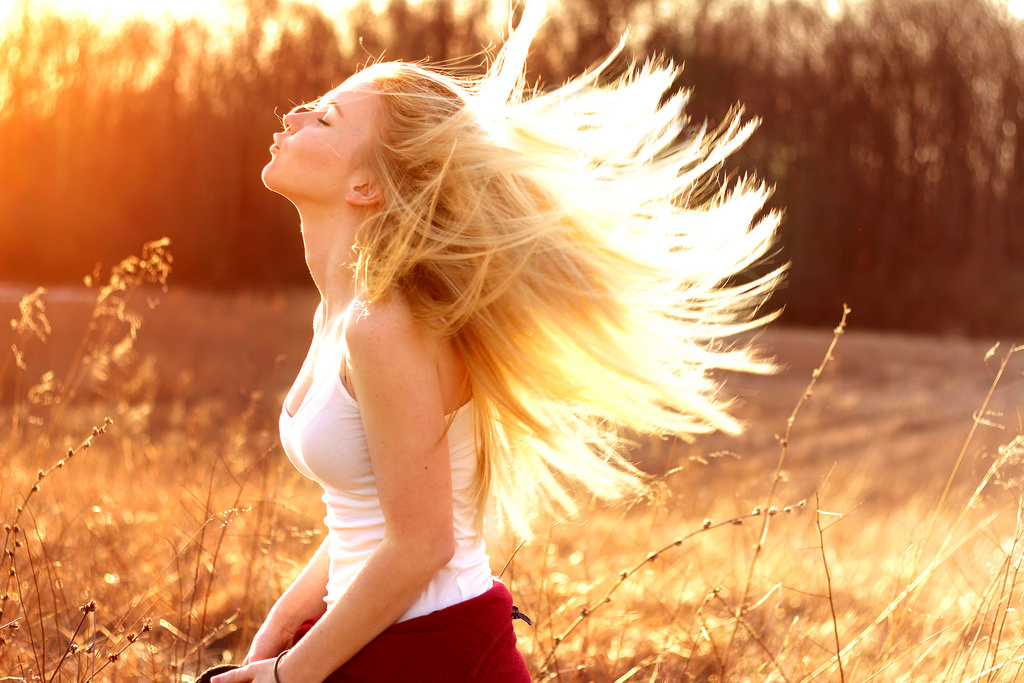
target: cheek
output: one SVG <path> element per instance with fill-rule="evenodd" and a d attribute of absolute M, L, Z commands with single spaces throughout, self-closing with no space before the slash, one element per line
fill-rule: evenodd
<path fill-rule="evenodd" d="M 320 139 L 308 138 L 293 140 L 283 160 L 297 170 L 319 175 L 336 171 L 339 166 L 339 155 L 330 141 Z"/>

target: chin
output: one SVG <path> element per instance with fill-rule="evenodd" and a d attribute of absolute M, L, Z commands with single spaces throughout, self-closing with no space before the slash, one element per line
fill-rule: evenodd
<path fill-rule="evenodd" d="M 278 193 L 283 194 L 276 181 L 275 183 L 274 162 L 272 159 L 263 169 L 261 173 L 261 179 L 264 185 L 270 190 Z"/>
<path fill-rule="evenodd" d="M 273 174 L 274 158 L 272 157 L 263 168 L 261 172 L 261 177 L 265 184 L 269 175 Z"/>

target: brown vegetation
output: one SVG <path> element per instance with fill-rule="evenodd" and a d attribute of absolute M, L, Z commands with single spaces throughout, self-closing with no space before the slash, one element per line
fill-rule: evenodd
<path fill-rule="evenodd" d="M 719 121 L 739 101 L 764 124 L 731 172 L 755 171 L 778 189 L 773 204 L 786 210 L 779 259 L 793 263 L 788 288 L 778 296 L 792 324 L 829 324 L 843 300 L 856 308 L 860 326 L 982 334 L 1019 332 L 1024 324 L 1024 191 L 1021 128 L 1024 112 L 1024 30 L 995 0 L 858 0 L 833 17 L 824 2 L 709 0 L 669 3 L 652 0 L 562 0 L 541 35 L 529 68 L 545 83 L 557 83 L 606 54 L 627 26 L 633 33 L 628 47 L 637 55 L 661 53 L 686 65 L 680 85 L 694 89 L 690 110 L 695 120 Z M 58 282 L 91 268 L 95 258 L 110 262 L 151 234 L 168 234 L 177 244 L 179 281 L 195 285 L 240 288 L 294 285 L 306 280 L 291 206 L 262 188 L 258 176 L 279 114 L 337 84 L 360 64 L 376 57 L 445 60 L 468 54 L 482 55 L 458 64 L 470 72 L 496 42 L 508 7 L 475 0 L 417 3 L 395 0 L 376 13 L 366 1 L 335 23 L 310 4 L 246 0 L 244 22 L 222 35 L 195 21 L 159 27 L 139 20 L 112 34 L 84 21 L 43 14 L 27 2 L 0 38 L 0 278 L 28 282 Z"/>
<path fill-rule="evenodd" d="M 726 387 L 751 427 L 745 437 L 645 444 L 635 456 L 665 483 L 656 497 L 621 509 L 591 505 L 581 519 L 549 524 L 521 548 L 515 538 L 492 538 L 491 560 L 535 625 L 515 624 L 536 680 L 604 682 L 714 680 L 1015 680 L 1024 664 L 1020 564 L 1024 549 L 1020 391 L 1024 370 L 1020 349 L 989 349 L 989 343 L 778 328 L 757 341 L 786 367 L 773 377 L 728 377 Z M 0 317 L 14 319 L 13 354 L 0 362 L 0 419 L 12 426 L 0 449 L 0 514 L 5 526 L 0 572 L 0 680 L 184 681 L 208 663 L 239 658 L 271 602 L 317 545 L 322 514 L 317 488 L 294 473 L 277 445 L 276 422 L 281 400 L 305 351 L 315 296 L 309 289 L 268 295 L 214 295 L 160 287 L 168 262 L 161 244 L 116 270 L 110 284 L 50 302 L 46 293 L 0 303 Z"/>

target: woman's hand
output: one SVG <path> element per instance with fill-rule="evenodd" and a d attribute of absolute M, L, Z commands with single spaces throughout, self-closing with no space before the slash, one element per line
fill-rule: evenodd
<path fill-rule="evenodd" d="M 274 669 L 277 657 L 251 662 L 239 668 L 212 678 L 210 683 L 275 683 L 275 676 Z"/>
<path fill-rule="evenodd" d="M 269 618 L 260 628 L 254 637 L 249 650 L 242 663 L 244 667 L 251 663 L 274 658 L 282 651 L 291 644 L 295 629 L 280 629 L 275 627 Z"/>

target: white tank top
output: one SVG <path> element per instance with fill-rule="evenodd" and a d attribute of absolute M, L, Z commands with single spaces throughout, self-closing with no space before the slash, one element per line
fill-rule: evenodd
<path fill-rule="evenodd" d="M 329 607 L 340 598 L 384 536 L 384 522 L 358 405 L 345 388 L 340 376 L 343 348 L 331 349 L 320 343 L 313 372 L 313 379 L 294 415 L 287 413 L 287 401 L 279 421 L 281 439 L 286 455 L 298 471 L 323 487 L 330 560 L 326 600 Z M 424 592 L 398 621 L 404 621 L 481 595 L 493 586 L 483 538 L 477 531 L 477 509 L 470 493 L 477 471 L 472 402 L 450 415 L 451 424 L 447 435 L 450 453 L 456 550 L 452 560 L 436 574 Z M 315 337 L 323 334 L 322 304 L 314 318 Z"/>

